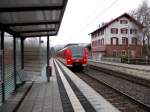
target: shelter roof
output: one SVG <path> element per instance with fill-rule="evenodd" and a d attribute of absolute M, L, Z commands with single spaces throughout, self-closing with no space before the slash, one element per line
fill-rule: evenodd
<path fill-rule="evenodd" d="M 1 0 L 0 3 L 0 30 L 3 30 L 15 36 L 20 37 L 29 37 L 48 36 L 52 36 L 57 35 L 59 30 L 60 26 L 68 0 Z"/>

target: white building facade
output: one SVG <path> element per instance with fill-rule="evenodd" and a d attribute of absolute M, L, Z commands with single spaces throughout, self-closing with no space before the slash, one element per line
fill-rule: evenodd
<path fill-rule="evenodd" d="M 98 29 L 91 33 L 91 41 L 92 55 L 93 59 L 97 60 L 101 60 L 101 57 L 105 56 L 110 57 L 114 56 L 112 57 L 126 56 L 135 58 L 136 57 L 141 57 L 142 55 L 142 44 L 141 46 L 142 30 L 143 26 L 132 17 L 126 13 L 124 13 L 124 14 L 111 21 L 108 23 L 107 23 Z"/>

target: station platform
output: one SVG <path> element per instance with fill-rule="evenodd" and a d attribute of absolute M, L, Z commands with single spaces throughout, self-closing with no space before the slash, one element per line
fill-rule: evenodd
<path fill-rule="evenodd" d="M 50 64 L 52 68 L 52 76 L 50 77 L 50 81 L 49 83 L 44 80 L 39 80 L 34 81 L 31 87 L 28 91 L 24 97 L 24 98 L 17 108 L 14 108 L 18 110 L 11 110 L 13 112 L 17 111 L 18 112 L 119 112 L 119 110 L 107 101 L 93 89 L 86 83 L 79 78 L 71 71 L 66 67 L 63 65 L 58 61 L 54 59 L 50 59 Z M 75 87 L 77 88 L 76 90 L 72 88 L 72 84 L 68 81 L 68 78 L 73 82 Z M 2 112 L 12 112 L 9 111 L 5 111 L 5 108 L 3 108 Z M 13 98 L 11 98 L 15 101 L 17 100 Z M 80 94 L 77 92 L 78 91 L 80 91 Z M 80 97 L 82 99 L 79 99 L 79 95 Z"/>
<path fill-rule="evenodd" d="M 132 76 L 140 78 L 146 80 L 150 81 L 150 66 L 146 65 L 144 65 L 146 66 L 142 65 L 126 64 L 122 63 L 109 62 L 105 61 L 91 60 L 89 58 L 88 63 L 88 65 L 91 65 L 106 69 L 110 69 L 110 70 L 126 74 Z"/>

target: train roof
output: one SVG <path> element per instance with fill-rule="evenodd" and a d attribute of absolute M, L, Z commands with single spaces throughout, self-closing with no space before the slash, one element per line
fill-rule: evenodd
<path fill-rule="evenodd" d="M 61 49 L 56 52 L 60 52 L 68 48 L 81 47 L 82 48 L 84 47 L 78 44 L 71 44 L 69 45 L 68 45 L 62 49 Z"/>
<path fill-rule="evenodd" d="M 72 46 L 76 46 L 80 44 L 75 43 L 71 43 L 66 45 L 65 44 L 64 48 Z"/>

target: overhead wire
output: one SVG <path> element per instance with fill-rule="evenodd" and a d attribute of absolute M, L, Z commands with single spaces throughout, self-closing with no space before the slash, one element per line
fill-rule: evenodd
<path fill-rule="evenodd" d="M 75 35 L 78 35 L 83 31 L 91 24 L 94 22 L 92 21 L 95 21 L 97 19 L 101 16 L 114 5 L 120 0 L 116 0 L 113 2 L 105 9 L 97 16 L 94 18 L 87 24 Z"/>
<path fill-rule="evenodd" d="M 90 18 L 93 17 L 93 16 L 95 13 L 99 8 L 101 6 L 105 3 L 104 2 L 108 1 L 106 0 L 102 0 L 104 1 L 101 1 L 98 5 L 89 15 L 85 20 L 86 22 L 89 21 Z M 82 27 L 85 22 L 80 26 Z"/>

